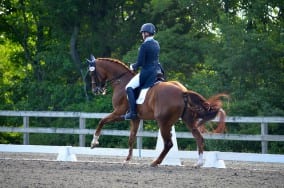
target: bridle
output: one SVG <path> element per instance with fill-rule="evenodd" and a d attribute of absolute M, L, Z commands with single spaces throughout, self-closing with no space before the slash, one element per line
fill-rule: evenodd
<path fill-rule="evenodd" d="M 105 94 L 106 92 L 105 86 L 105 82 L 101 82 L 99 78 L 99 75 L 96 70 L 96 61 L 95 57 L 91 55 L 91 60 L 87 59 L 87 62 L 89 66 L 88 69 L 88 71 L 91 77 L 92 91 L 95 95 L 100 94 Z"/>
<path fill-rule="evenodd" d="M 91 60 L 86 59 L 89 65 L 88 72 L 90 72 L 92 88 L 92 92 L 96 95 L 100 94 L 104 95 L 106 94 L 106 90 L 105 85 L 106 87 L 107 83 L 113 84 L 115 83 L 119 83 L 121 82 L 120 78 L 121 78 L 128 73 L 130 72 L 128 71 L 127 71 L 111 79 L 104 81 L 100 81 L 102 80 L 100 75 L 98 71 L 97 73 L 96 62 L 96 60 L 94 56 L 91 56 Z"/>

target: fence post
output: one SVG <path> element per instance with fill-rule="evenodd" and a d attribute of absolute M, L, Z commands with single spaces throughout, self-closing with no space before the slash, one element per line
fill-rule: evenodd
<path fill-rule="evenodd" d="M 266 154 L 268 150 L 268 142 L 264 140 L 263 141 L 264 135 L 265 137 L 268 133 L 268 127 L 267 123 L 262 122 L 261 125 L 261 133 L 262 139 L 261 143 L 262 147 L 262 154 Z"/>
<path fill-rule="evenodd" d="M 29 145 L 29 133 L 24 133 L 23 136 L 23 144 L 25 145 Z M 28 116 L 24 116 L 23 119 L 23 124 L 24 128 L 29 128 L 29 117 Z"/>
<path fill-rule="evenodd" d="M 85 145 L 85 135 L 84 134 L 80 134 L 79 137 L 79 145 L 80 147 L 84 147 Z M 79 122 L 79 128 L 81 129 L 85 129 L 85 120 L 87 119 L 83 118 L 80 117 Z"/>
<path fill-rule="evenodd" d="M 137 139 L 137 148 L 139 152 L 139 158 L 141 158 L 141 150 L 143 146 L 143 143 L 142 142 L 143 136 L 138 136 Z M 138 133 L 141 133 L 143 130 L 143 120 L 140 120 L 139 124 Z"/>

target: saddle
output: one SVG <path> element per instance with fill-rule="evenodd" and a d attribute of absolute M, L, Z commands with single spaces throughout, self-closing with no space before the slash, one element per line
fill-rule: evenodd
<path fill-rule="evenodd" d="M 146 97 L 146 95 L 149 89 L 155 85 L 161 82 L 165 82 L 166 80 L 165 76 L 165 72 L 161 64 L 159 63 L 158 62 L 157 75 L 156 80 L 153 85 L 153 86 L 146 88 L 142 89 L 141 87 L 136 88 L 134 91 L 135 96 L 136 104 L 143 104 L 144 101 Z"/>
<path fill-rule="evenodd" d="M 146 88 L 142 89 L 141 87 L 136 88 L 134 91 L 135 98 L 136 102 L 136 104 L 143 104 L 145 100 L 146 96 L 147 93 L 150 88 L 157 84 L 161 82 L 165 82 L 166 81 L 164 75 L 165 74 L 159 74 L 158 73 L 157 78 L 153 86 Z"/>

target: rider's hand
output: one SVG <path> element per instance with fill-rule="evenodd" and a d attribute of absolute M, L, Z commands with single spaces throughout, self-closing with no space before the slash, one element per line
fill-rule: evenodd
<path fill-rule="evenodd" d="M 129 67 L 131 71 L 134 71 L 133 64 L 130 64 L 130 67 Z"/>

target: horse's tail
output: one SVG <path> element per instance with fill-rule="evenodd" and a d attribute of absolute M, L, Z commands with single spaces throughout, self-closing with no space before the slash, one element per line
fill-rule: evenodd
<path fill-rule="evenodd" d="M 222 133 L 224 132 L 226 128 L 225 123 L 226 114 L 224 110 L 222 108 L 222 102 L 220 98 L 224 97 L 228 98 L 229 96 L 228 95 L 223 93 L 215 95 L 211 97 L 207 100 L 204 97 L 197 93 L 192 91 L 187 91 L 186 94 L 189 98 L 188 105 L 189 103 L 188 108 L 195 113 L 196 113 L 197 117 L 201 119 L 197 125 L 202 133 L 207 131 L 205 128 L 204 124 L 208 121 L 212 120 L 213 119 L 218 115 L 219 115 L 219 120 L 217 128 L 213 130 L 213 133 Z"/>
<path fill-rule="evenodd" d="M 226 129 L 225 121 L 226 117 L 226 113 L 221 107 L 218 114 L 219 116 L 219 122 L 217 128 L 213 130 L 213 133 L 224 133 Z"/>

